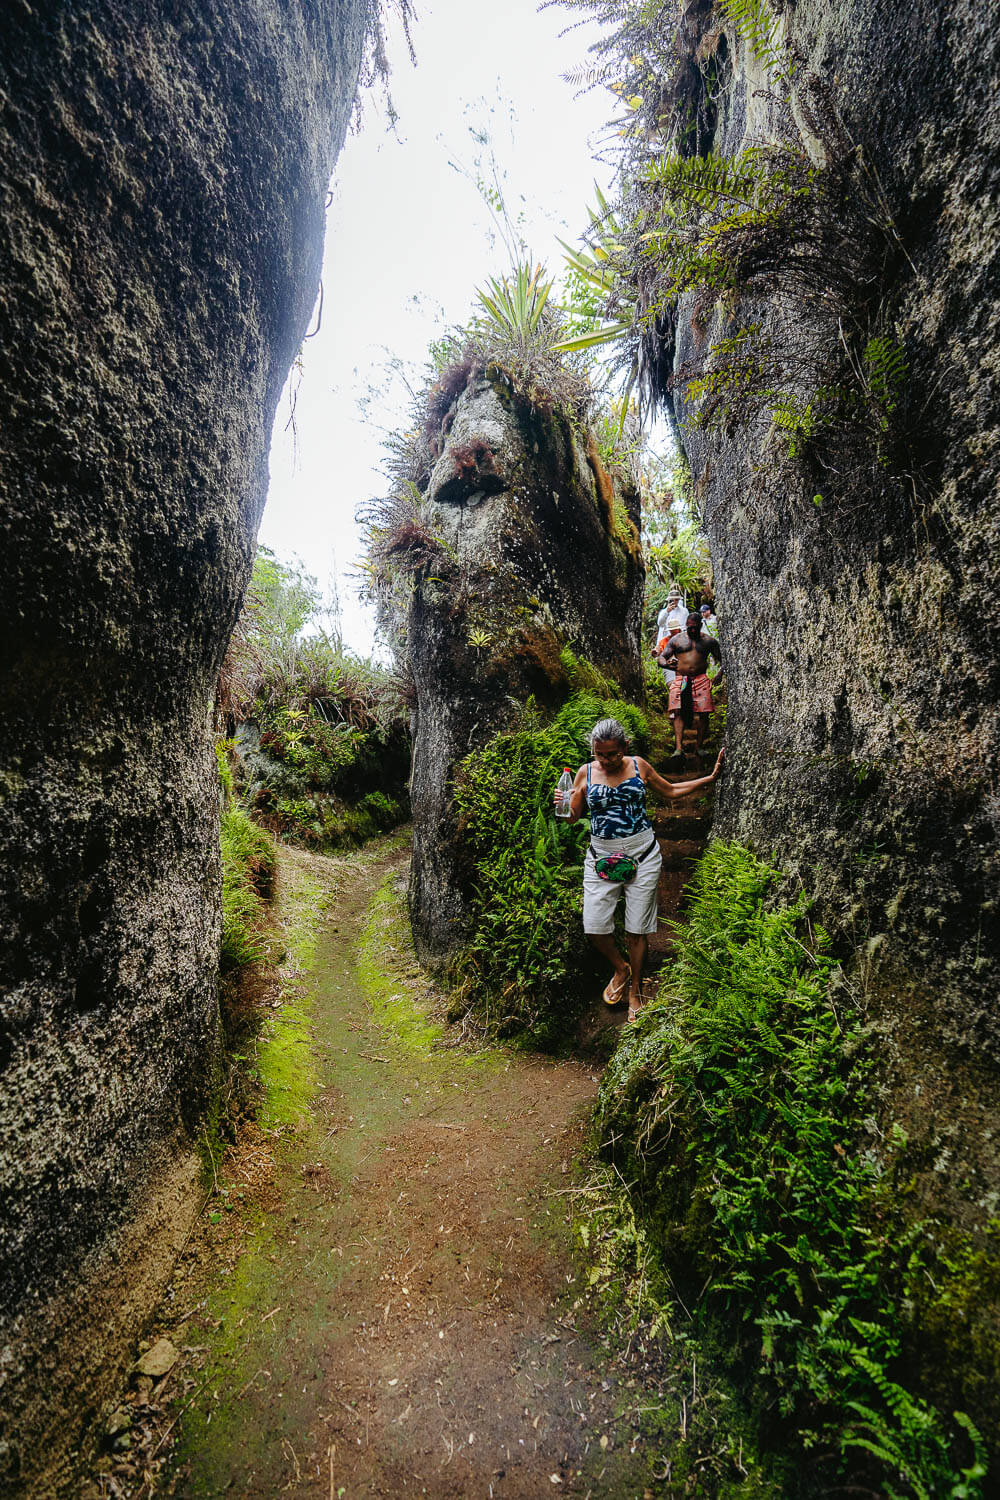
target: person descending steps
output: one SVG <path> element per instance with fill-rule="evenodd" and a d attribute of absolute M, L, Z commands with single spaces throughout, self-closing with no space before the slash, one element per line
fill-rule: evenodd
<path fill-rule="evenodd" d="M 685 630 L 673 636 L 658 659 L 659 665 L 675 671 L 676 675 L 669 688 L 669 713 L 674 729 L 677 765 L 684 766 L 683 728 L 696 721 L 696 758 L 700 756 L 711 713 L 714 708 L 711 684 L 706 671 L 709 661 L 714 658 L 719 664 L 719 676 L 724 670 L 719 643 L 714 637 L 704 634 L 701 614 L 692 613 L 687 616 Z"/>
<path fill-rule="evenodd" d="M 599 721 L 589 735 L 594 758 L 578 769 L 569 800 L 571 822 L 590 812 L 591 840 L 584 862 L 584 930 L 592 945 L 613 964 L 614 972 L 602 996 L 606 1004 L 614 1006 L 628 999 L 628 1020 L 634 1020 L 642 1006 L 642 976 L 650 934 L 656 931 L 658 920 L 658 886 L 662 858 L 646 806 L 647 786 L 669 801 L 692 794 L 714 783 L 721 774 L 724 752 L 720 751 L 712 774 L 676 785 L 666 780 L 642 757 L 627 754 L 628 738 L 623 725 L 611 718 Z M 615 912 L 623 890 L 625 894 L 625 922 L 628 962 L 619 953 L 613 936 Z M 557 813 L 563 811 L 563 794 L 558 786 L 552 795 Z"/>

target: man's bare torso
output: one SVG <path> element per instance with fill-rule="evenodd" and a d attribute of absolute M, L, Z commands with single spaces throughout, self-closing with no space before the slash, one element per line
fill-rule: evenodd
<path fill-rule="evenodd" d="M 671 663 L 679 674 L 695 676 L 705 673 L 710 658 L 714 657 L 721 662 L 721 652 L 717 642 L 712 638 L 706 636 L 697 641 L 688 636 L 686 632 L 680 632 L 671 638 L 664 654 L 664 659 L 675 658 L 675 663 Z"/>

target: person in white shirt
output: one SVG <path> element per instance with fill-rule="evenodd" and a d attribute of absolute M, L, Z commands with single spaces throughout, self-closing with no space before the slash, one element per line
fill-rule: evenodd
<path fill-rule="evenodd" d="M 672 589 L 663 608 L 659 612 L 657 620 L 657 640 L 651 653 L 655 658 L 662 655 L 671 636 L 683 630 L 687 614 L 682 602 L 682 596 L 678 590 Z M 675 676 L 673 670 L 662 668 L 665 683 L 669 684 Z"/>

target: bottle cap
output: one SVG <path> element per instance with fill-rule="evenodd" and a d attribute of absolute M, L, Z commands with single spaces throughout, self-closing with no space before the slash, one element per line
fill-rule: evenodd
<path fill-rule="evenodd" d="M 571 773 L 571 768 L 567 766 L 563 767 L 565 773 Z"/>

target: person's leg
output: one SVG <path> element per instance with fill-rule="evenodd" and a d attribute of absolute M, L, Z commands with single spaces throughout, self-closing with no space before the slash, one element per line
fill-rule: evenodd
<path fill-rule="evenodd" d="M 683 756 L 683 721 L 681 709 L 681 680 L 674 674 L 670 684 L 668 699 L 668 712 L 674 731 L 676 748 L 675 753 L 679 756 Z"/>
<path fill-rule="evenodd" d="M 702 748 L 709 724 L 710 715 L 714 707 L 710 680 L 706 674 L 700 674 L 693 682 L 693 702 L 696 718 L 696 750 L 700 760 Z"/>
<path fill-rule="evenodd" d="M 648 953 L 648 938 L 646 934 L 636 934 L 626 931 L 626 938 L 631 968 L 631 979 L 629 987 L 629 1019 L 633 1019 L 636 1012 L 641 1008 L 642 1002 L 641 990 L 643 966 Z"/>
<path fill-rule="evenodd" d="M 643 1004 L 641 988 L 644 968 L 648 955 L 648 936 L 656 931 L 658 923 L 659 878 L 662 867 L 662 856 L 657 849 L 639 861 L 639 868 L 634 881 L 627 887 L 625 921 L 626 939 L 631 965 L 631 980 L 629 988 L 629 1020 L 634 1020 Z"/>
<path fill-rule="evenodd" d="M 617 1004 L 625 999 L 628 983 L 629 967 L 619 952 L 613 936 L 614 915 L 621 893 L 621 887 L 600 880 L 593 867 L 593 862 L 589 855 L 585 858 L 583 883 L 584 893 L 584 930 L 589 942 L 613 965 L 614 973 L 602 996 L 607 1004 Z"/>
<path fill-rule="evenodd" d="M 616 1006 L 625 999 L 625 992 L 628 988 L 628 967 L 618 950 L 618 946 L 612 933 L 588 933 L 588 940 L 616 968 L 605 993 L 616 997 L 615 1002 Z"/>

